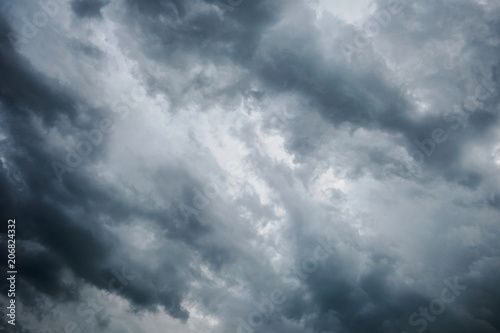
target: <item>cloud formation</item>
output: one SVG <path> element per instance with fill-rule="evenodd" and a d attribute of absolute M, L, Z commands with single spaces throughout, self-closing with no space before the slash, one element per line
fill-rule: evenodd
<path fill-rule="evenodd" d="M 2 320 L 0 328 L 7 332 L 270 332 L 453 332 L 457 331 L 500 332 L 500 295 L 496 286 L 499 276 L 500 158 L 499 96 L 500 6 L 491 0 L 438 1 L 425 3 L 410 0 L 329 2 L 321 0 L 263 1 L 233 0 L 145 1 L 44 0 L 0 3 L 0 153 L 1 221 L 16 218 L 17 318 L 15 327 Z M 0 305 L 7 306 L 6 282 L 1 283 Z M 2 271 L 7 272 L 7 259 L 0 261 Z"/>

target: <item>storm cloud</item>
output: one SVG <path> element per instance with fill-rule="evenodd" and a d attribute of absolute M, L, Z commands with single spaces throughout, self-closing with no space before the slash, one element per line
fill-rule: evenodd
<path fill-rule="evenodd" d="M 276 0 L 164 0 L 53 0 L 4 2 L 0 2 L 0 214 L 2 222 L 2 272 L 7 272 L 7 220 L 16 219 L 16 325 L 9 324 L 4 313 L 0 328 L 6 332 L 311 332 L 500 332 L 500 226 L 500 4 L 490 0 L 427 1 L 397 0 Z M 2 278 L 0 304 L 6 310 L 8 283 Z"/>

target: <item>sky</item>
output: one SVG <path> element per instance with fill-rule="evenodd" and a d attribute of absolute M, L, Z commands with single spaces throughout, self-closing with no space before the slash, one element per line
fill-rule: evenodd
<path fill-rule="evenodd" d="M 352 0 L 348 1 L 306 0 L 0 0 L 0 204 L 1 236 L 0 331 L 30 333 L 142 332 L 217 333 L 327 333 L 500 332 L 500 59 L 500 3 L 493 0 Z M 15 325 L 8 322 L 9 289 L 7 253 L 9 219 L 15 219 L 16 241 Z"/>

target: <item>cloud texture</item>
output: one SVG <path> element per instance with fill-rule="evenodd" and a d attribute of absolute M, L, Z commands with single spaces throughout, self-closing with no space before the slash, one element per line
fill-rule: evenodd
<path fill-rule="evenodd" d="M 491 0 L 418 1 L 236 0 L 76 0 L 4 1 L 0 5 L 0 212 L 4 237 L 7 232 L 6 220 L 16 218 L 17 318 L 15 327 L 2 320 L 0 328 L 7 332 L 277 332 L 500 332 L 500 226 L 500 4 Z M 0 303 L 5 310 L 7 284 L 3 278 Z M 0 261 L 1 272 L 7 272 L 6 259 Z"/>

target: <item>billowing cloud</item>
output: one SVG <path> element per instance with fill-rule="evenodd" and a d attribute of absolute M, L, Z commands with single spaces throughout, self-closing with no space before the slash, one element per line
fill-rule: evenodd
<path fill-rule="evenodd" d="M 500 297 L 496 289 L 500 266 L 499 98 L 500 6 L 492 0 L 465 0 L 422 3 L 408 0 L 374 1 L 262 1 L 258 0 L 120 1 L 43 0 L 2 3 L 0 22 L 0 175 L 3 248 L 8 248 L 8 219 L 16 219 L 16 326 L 3 319 L 0 327 L 7 332 L 260 332 L 453 332 L 462 329 L 478 332 L 499 332 Z M 3 281 L 0 303 L 6 309 L 10 285 Z M 3 272 L 8 272 L 6 256 L 0 265 Z"/>

